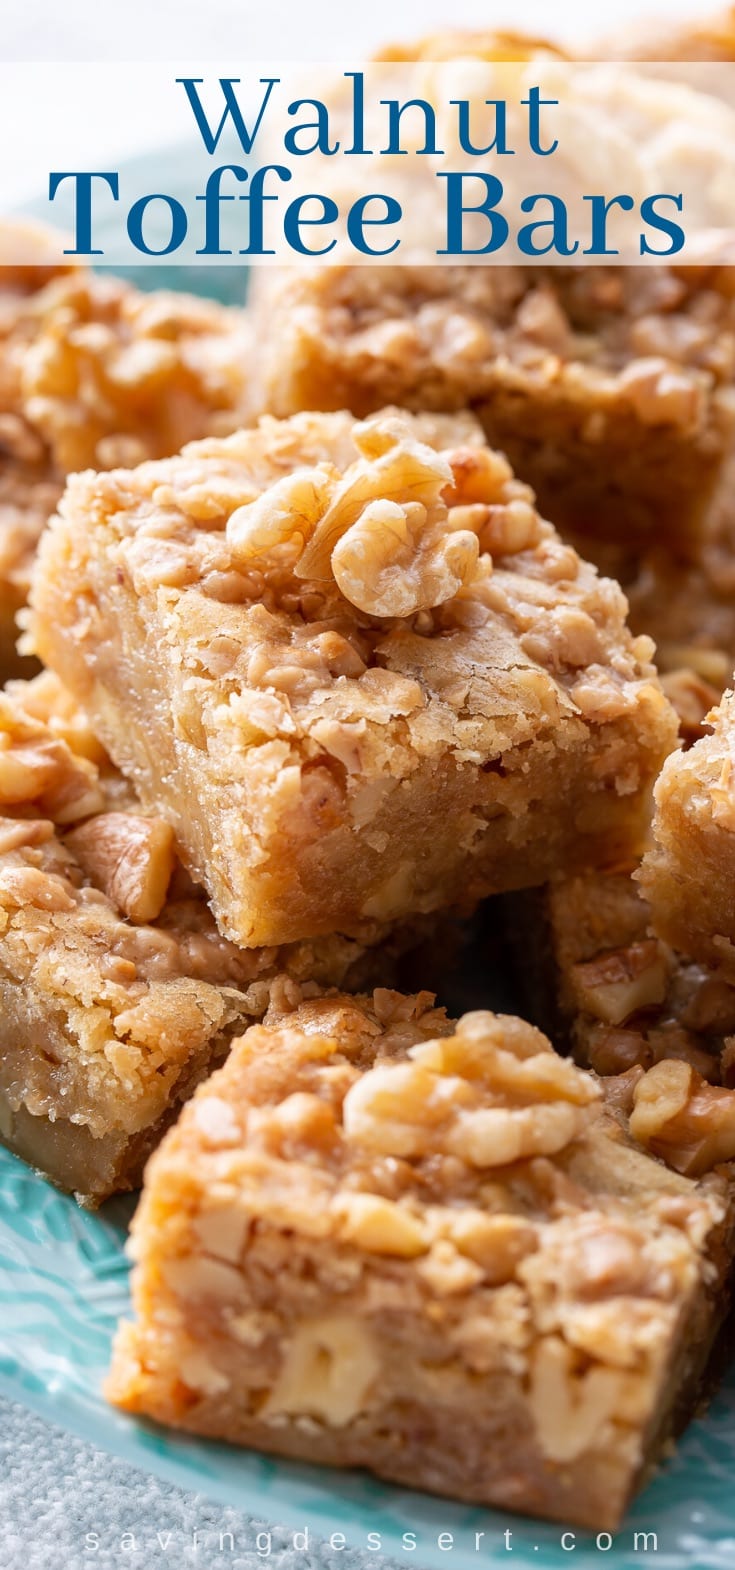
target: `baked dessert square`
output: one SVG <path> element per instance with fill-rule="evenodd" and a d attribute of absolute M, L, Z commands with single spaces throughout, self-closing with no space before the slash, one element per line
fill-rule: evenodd
<path fill-rule="evenodd" d="M 220 936 L 202 895 L 178 866 L 171 827 L 159 817 L 145 813 L 95 741 L 87 722 L 48 673 L 0 694 L 0 1138 L 11 1149 L 86 1202 L 94 1205 L 113 1191 L 137 1186 L 146 1156 L 193 1086 L 225 1056 L 233 1036 L 264 1012 L 274 994 L 297 998 L 322 984 L 344 983 L 360 956 L 356 945 L 335 937 L 283 950 L 239 950 Z"/>
<path fill-rule="evenodd" d="M 358 936 L 365 922 L 400 920 L 513 887 L 538 884 L 563 867 L 578 869 L 635 854 L 647 824 L 650 786 L 675 738 L 675 720 L 650 662 L 651 642 L 630 637 L 621 590 L 580 559 L 536 512 L 532 497 L 468 417 L 409 416 L 390 410 L 362 423 L 343 412 L 264 421 L 228 439 L 191 445 L 180 457 L 127 472 L 73 477 L 40 553 L 33 600 L 31 645 L 75 693 L 117 764 L 146 802 L 170 821 L 190 873 L 207 888 L 221 930 L 239 944 L 281 943 L 332 930 Z"/>
<path fill-rule="evenodd" d="M 0 678 L 24 671 L 17 653 L 17 613 L 26 601 L 34 555 L 40 534 L 57 503 L 67 473 L 88 467 L 100 469 L 175 452 L 191 438 L 237 427 L 247 419 L 249 340 L 244 313 L 166 290 L 144 295 L 128 284 L 80 269 L 56 269 L 49 265 L 10 266 L 4 259 L 17 245 L 17 226 L 0 224 Z"/>
<path fill-rule="evenodd" d="M 557 1047 L 571 1051 L 578 1062 L 602 1078 L 607 1096 L 624 1109 L 633 1137 L 686 1176 L 697 1176 L 735 1159 L 735 989 L 721 973 L 679 954 L 654 934 L 649 907 L 629 870 L 559 879 L 544 890 L 510 899 L 510 927 L 525 1007 L 534 1020 L 543 1020 Z"/>
<path fill-rule="evenodd" d="M 735 694 L 729 690 L 708 717 L 708 731 L 688 751 L 671 755 L 656 783 L 652 846 L 643 859 L 640 884 L 650 904 L 654 928 L 663 940 L 735 981 L 735 903 L 733 895 L 735 872 L 735 782 L 732 775 L 735 756 Z"/>
<path fill-rule="evenodd" d="M 467 1015 L 454 1028 L 423 999 L 382 992 L 365 1001 L 325 998 L 247 1032 L 219 1073 L 198 1090 L 150 1163 L 133 1233 L 135 1321 L 120 1328 L 106 1393 L 122 1408 L 192 1432 L 322 1464 L 365 1467 L 390 1480 L 469 1501 L 611 1530 L 694 1398 L 722 1302 L 731 1226 L 727 1180 L 714 1174 L 697 1183 L 670 1171 L 630 1143 L 621 1122 L 603 1111 L 597 1081 L 554 1053 L 545 1037 L 521 1020 L 484 1013 Z"/>
<path fill-rule="evenodd" d="M 254 328 L 262 347 L 259 369 L 263 407 L 282 416 L 297 410 L 346 407 L 363 416 L 388 402 L 419 409 L 474 409 L 491 443 L 505 452 L 519 477 L 534 486 L 541 509 L 562 531 L 579 530 L 594 557 L 595 541 L 628 537 L 638 544 L 658 537 L 665 517 L 667 544 L 687 548 L 701 536 L 706 509 L 734 431 L 735 310 L 732 269 L 725 267 L 417 267 L 380 265 L 259 270 L 253 285 Z"/>

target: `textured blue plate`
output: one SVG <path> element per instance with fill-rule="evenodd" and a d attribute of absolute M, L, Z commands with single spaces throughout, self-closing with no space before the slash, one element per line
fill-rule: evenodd
<path fill-rule="evenodd" d="M 392 1488 L 355 1473 L 337 1473 L 293 1465 L 229 1447 L 180 1437 L 136 1422 L 107 1407 L 100 1393 L 117 1319 L 128 1311 L 128 1271 L 123 1249 L 131 1202 L 115 1200 L 97 1214 L 86 1213 L 10 1155 L 0 1149 L 0 1386 L 4 1393 L 139 1467 L 292 1530 L 309 1526 L 313 1537 L 341 1532 L 352 1549 L 366 1548 L 368 1532 L 380 1533 L 383 1554 L 422 1570 L 440 1566 L 458 1570 L 506 1561 L 511 1570 L 545 1570 L 548 1566 L 596 1567 L 607 1550 L 617 1570 L 652 1562 L 661 1570 L 732 1570 L 735 1557 L 733 1482 L 735 1475 L 735 1379 L 714 1404 L 705 1420 L 693 1424 L 673 1460 L 648 1489 L 611 1545 L 604 1536 L 599 1547 L 582 1532 L 560 1541 L 564 1528 L 533 1523 Z M 636 1552 L 634 1533 L 657 1533 L 658 1550 L 640 1540 Z M 436 1545 L 440 1533 L 453 1534 L 452 1552 Z M 403 1533 L 415 1533 L 416 1550 L 402 1548 Z M 508 1558 L 502 1533 L 510 1529 L 513 1558 Z M 484 1534 L 476 1551 L 475 1533 Z"/>
<path fill-rule="evenodd" d="M 100 1393 L 116 1322 L 128 1309 L 128 1271 L 123 1249 L 132 1202 L 114 1200 L 97 1215 L 87 1214 L 0 1148 L 0 1387 L 6 1394 L 136 1466 L 264 1519 L 325 1538 L 342 1532 L 350 1549 L 366 1549 L 368 1533 L 380 1534 L 382 1554 L 419 1570 L 472 1570 L 505 1562 L 512 1570 L 543 1570 L 561 1565 L 590 1570 L 607 1562 L 622 1570 L 652 1563 L 660 1570 L 732 1570 L 735 1565 L 735 1372 L 703 1421 L 694 1422 L 671 1461 L 650 1486 L 613 1542 L 570 1531 L 561 1545 L 564 1529 L 454 1504 L 383 1485 L 361 1475 L 301 1467 L 232 1448 L 178 1436 L 136 1422 L 107 1407 Z M 245 297 L 245 269 L 230 266 L 210 268 L 142 267 L 128 273 L 140 287 L 188 289 L 237 304 Z M 177 157 L 170 153 L 170 165 L 166 189 L 175 190 Z M 439 1548 L 437 1540 L 441 1533 L 452 1533 L 453 1544 Z M 415 1533 L 415 1549 L 405 1548 L 403 1533 Z M 35 204 L 35 215 L 48 219 L 48 207 Z M 462 999 L 462 1006 L 480 1006 L 478 999 Z M 509 1558 L 504 1532 L 511 1531 Z"/>

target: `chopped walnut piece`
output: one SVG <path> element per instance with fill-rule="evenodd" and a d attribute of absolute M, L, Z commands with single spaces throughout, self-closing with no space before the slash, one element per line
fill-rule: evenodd
<path fill-rule="evenodd" d="M 96 816 L 67 835 L 67 845 L 88 875 L 133 922 L 144 924 L 154 920 L 161 914 L 175 862 L 174 837 L 170 825 L 161 819 L 130 813 L 109 812 Z"/>
<path fill-rule="evenodd" d="M 0 749 L 0 801 L 4 807 L 39 798 L 54 784 L 58 776 L 58 752 L 46 743 L 39 745 L 10 744 L 8 735 L 4 732 Z"/>
<path fill-rule="evenodd" d="M 10 699 L 18 704 L 24 714 L 41 723 L 52 738 L 65 742 L 75 758 L 85 758 L 101 769 L 109 766 L 108 755 L 92 730 L 89 719 L 52 671 L 45 669 L 31 680 L 7 683 L 6 691 Z"/>
<path fill-rule="evenodd" d="M 646 1071 L 642 1063 L 632 1062 L 630 1066 L 619 1071 L 615 1068 L 597 1070 L 594 1064 L 590 1064 L 594 1071 L 600 1073 L 604 1080 L 602 1087 L 605 1105 L 613 1111 L 622 1114 L 628 1121 L 633 1108 L 633 1098 L 635 1087 Z"/>
<path fill-rule="evenodd" d="M 634 1109 L 630 1119 L 630 1131 L 636 1139 L 676 1170 L 690 1176 L 699 1176 L 721 1163 L 735 1159 L 735 1090 L 709 1085 L 691 1065 L 679 1060 L 665 1059 L 653 1066 L 636 1085 L 634 1093 Z"/>
<path fill-rule="evenodd" d="M 453 525 L 465 521 L 466 509 L 451 510 L 446 520 L 435 519 L 432 526 L 426 507 L 420 502 L 401 503 L 385 500 L 367 504 L 356 521 L 336 543 L 331 560 L 335 579 L 345 598 L 364 611 L 377 616 L 402 617 L 440 604 L 452 598 L 468 581 L 478 558 L 477 534 Z"/>
<path fill-rule="evenodd" d="M 680 374 L 673 370 L 670 362 L 660 357 L 651 356 L 634 361 L 621 372 L 619 384 L 625 399 L 631 403 L 644 424 L 656 424 L 664 420 L 694 430 L 701 420 L 703 409 L 703 391 L 688 374 Z"/>
<path fill-rule="evenodd" d="M 538 545 L 540 537 L 539 516 L 531 501 L 517 498 L 509 500 L 502 505 L 492 505 L 488 508 L 486 518 L 479 531 L 481 549 L 496 557 L 512 556 L 519 552 L 533 549 Z"/>
<path fill-rule="evenodd" d="M 446 1220 L 449 1236 L 456 1249 L 481 1267 L 485 1280 L 494 1284 L 514 1279 L 519 1262 L 538 1247 L 538 1234 L 533 1225 L 523 1216 L 492 1214 L 464 1209 L 450 1212 Z"/>
<path fill-rule="evenodd" d="M 103 802 L 96 767 L 84 757 L 75 755 L 64 742 L 51 735 L 47 727 L 21 706 L 10 690 L 0 696 L 0 809 L 19 807 L 35 802 L 51 819 L 61 824 L 73 822 L 99 810 Z"/>
<path fill-rule="evenodd" d="M 430 1238 L 425 1225 L 405 1208 L 381 1196 L 357 1193 L 345 1195 L 339 1202 L 337 1209 L 340 1219 L 340 1234 L 347 1240 L 368 1251 L 400 1257 L 410 1258 L 426 1252 L 429 1246 Z"/>
<path fill-rule="evenodd" d="M 16 906 L 22 910 L 26 906 L 35 907 L 47 912 L 69 912 L 75 909 L 74 891 L 65 878 L 32 866 L 12 866 L 0 868 L 0 904 L 5 907 Z"/>
<path fill-rule="evenodd" d="M 574 1368 L 574 1351 L 559 1337 L 546 1337 L 540 1340 L 532 1355 L 530 1402 L 541 1447 L 549 1458 L 557 1463 L 569 1463 L 588 1449 L 593 1435 L 612 1419 L 624 1382 L 624 1377 L 618 1370 L 596 1366 L 576 1375 Z"/>
<path fill-rule="evenodd" d="M 665 997 L 668 975 L 666 958 L 660 944 L 654 939 L 647 939 L 617 950 L 612 950 L 599 954 L 595 959 L 574 965 L 571 972 L 571 983 L 580 1006 L 606 1024 L 619 1025 L 639 1010 L 661 1003 Z"/>
<path fill-rule="evenodd" d="M 236 1304 L 240 1295 L 240 1281 L 238 1273 L 231 1265 L 207 1254 L 203 1259 L 192 1256 L 184 1256 L 167 1261 L 163 1268 L 170 1283 L 181 1297 L 186 1300 L 204 1299 Z"/>
<path fill-rule="evenodd" d="M 511 467 L 503 454 L 484 446 L 468 445 L 448 450 L 445 455 L 452 473 L 451 485 L 445 488 L 443 495 L 449 508 L 482 504 L 486 507 L 505 500 L 507 486 L 513 479 Z M 538 530 L 538 516 L 534 513 L 536 534 Z M 536 539 L 530 538 L 527 543 L 534 544 Z"/>
<path fill-rule="evenodd" d="M 49 819 L 33 819 L 23 818 L 17 819 L 2 817 L 0 821 L 0 856 L 25 847 L 34 847 L 48 842 L 54 836 L 54 824 Z"/>
<path fill-rule="evenodd" d="M 650 1049 L 652 1062 L 658 1062 L 664 1059 L 679 1059 L 687 1063 L 708 1081 L 718 1082 L 720 1078 L 717 1038 L 698 1038 L 696 1033 L 685 1028 L 672 1019 L 659 1022 L 650 1021 L 647 1037 Z"/>
<path fill-rule="evenodd" d="M 594 1023 L 586 1034 L 586 1065 L 601 1077 L 621 1075 L 635 1066 L 648 1067 L 652 1060 L 652 1050 L 646 1035 L 643 1031 L 630 1028 L 611 1027 Z"/>
<path fill-rule="evenodd" d="M 380 1362 L 369 1332 L 349 1315 L 335 1314 L 305 1321 L 294 1328 L 282 1370 L 268 1398 L 262 1414 L 266 1423 L 277 1414 L 308 1414 L 334 1427 L 344 1427 L 361 1412 L 369 1401 L 380 1372 Z"/>

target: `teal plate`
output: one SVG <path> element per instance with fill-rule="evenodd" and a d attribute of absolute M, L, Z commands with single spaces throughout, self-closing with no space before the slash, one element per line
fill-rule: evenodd
<path fill-rule="evenodd" d="M 564 1528 L 464 1506 L 391 1487 L 357 1473 L 332 1473 L 178 1435 L 132 1420 L 106 1406 L 101 1391 L 116 1323 L 129 1310 L 128 1269 L 123 1246 L 133 1202 L 114 1200 L 96 1214 L 85 1212 L 0 1148 L 0 1391 L 137 1467 L 259 1518 L 323 1538 L 342 1532 L 349 1550 L 367 1549 L 369 1532 L 381 1536 L 377 1564 L 391 1558 L 420 1570 L 476 1570 L 484 1564 L 508 1563 L 510 1570 L 542 1570 L 563 1565 L 578 1570 L 598 1570 L 608 1553 L 617 1570 L 637 1570 L 648 1560 L 660 1570 L 732 1570 L 735 1563 L 735 1370 L 701 1421 L 693 1422 L 675 1453 L 637 1503 L 613 1541 L 570 1530 L 562 1547 Z M 237 304 L 245 297 L 244 267 L 160 267 L 126 270 L 139 287 L 187 289 Z M 167 154 L 168 189 L 174 190 L 182 156 Z M 481 1007 L 480 994 L 459 998 L 459 1007 Z M 37 202 L 30 211 L 48 221 L 49 209 Z M 437 1539 L 449 1532 L 453 1544 L 440 1549 Z M 415 1548 L 408 1549 L 403 1540 L 414 1533 Z M 511 1559 L 503 1534 L 510 1530 Z M 512 1006 L 512 1001 L 498 998 L 495 1006 Z"/>
<path fill-rule="evenodd" d="M 424 1570 L 465 1570 L 506 1559 L 505 1530 L 512 1531 L 510 1570 L 546 1570 L 549 1566 L 597 1567 L 607 1551 L 617 1570 L 632 1570 L 650 1559 L 662 1570 L 731 1570 L 735 1560 L 735 1377 L 714 1402 L 705 1420 L 693 1423 L 673 1458 L 646 1491 L 612 1542 L 576 1532 L 561 1546 L 563 1528 L 473 1508 L 390 1487 L 357 1473 L 332 1473 L 174 1434 L 128 1418 L 107 1406 L 100 1391 L 118 1318 L 129 1311 L 128 1269 L 123 1247 L 132 1202 L 114 1199 L 97 1214 L 85 1212 L 9 1154 L 0 1149 L 0 1390 L 50 1420 L 146 1471 L 291 1530 L 309 1528 L 313 1538 L 341 1532 L 352 1549 L 366 1548 L 368 1532 L 381 1534 L 381 1555 Z M 441 1533 L 453 1534 L 452 1552 L 436 1543 Z M 635 1533 L 657 1534 L 657 1549 L 641 1536 L 635 1549 Z M 403 1547 L 403 1533 L 415 1533 L 416 1549 Z"/>

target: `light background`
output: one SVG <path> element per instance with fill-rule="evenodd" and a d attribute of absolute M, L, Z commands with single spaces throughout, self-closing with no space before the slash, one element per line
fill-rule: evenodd
<path fill-rule="evenodd" d="M 671 19 L 717 9 L 722 0 L 606 0 L 595 5 L 586 0 L 519 0 L 397 0 L 225 0 L 0 0 L 0 57 L 6 61 L 159 60 L 200 61 L 228 59 L 234 68 L 260 59 L 356 61 L 367 57 L 384 42 L 409 39 L 442 26 L 527 28 L 572 44 L 578 51 L 590 40 L 657 13 Z M 19 93 L 13 116 L 19 132 L 11 147 L 0 147 L 0 213 L 39 196 L 35 154 L 40 118 L 84 126 L 97 159 L 115 156 L 116 162 L 171 140 L 160 103 L 131 96 L 130 117 L 111 142 L 86 124 L 85 105 L 65 94 L 62 70 L 46 89 L 42 103 L 27 104 Z"/>
<path fill-rule="evenodd" d="M 714 0 L 632 0 L 553 0 L 435 0 L 257 0 L 89 0 L 2 0 L 2 52 L 5 59 L 159 59 L 190 54 L 212 59 L 226 53 L 247 61 L 262 55 L 292 59 L 338 59 L 350 52 L 371 49 L 385 39 L 415 35 L 440 25 L 529 27 L 576 43 L 607 28 L 657 12 L 668 17 L 702 15 L 719 7 Z"/>

